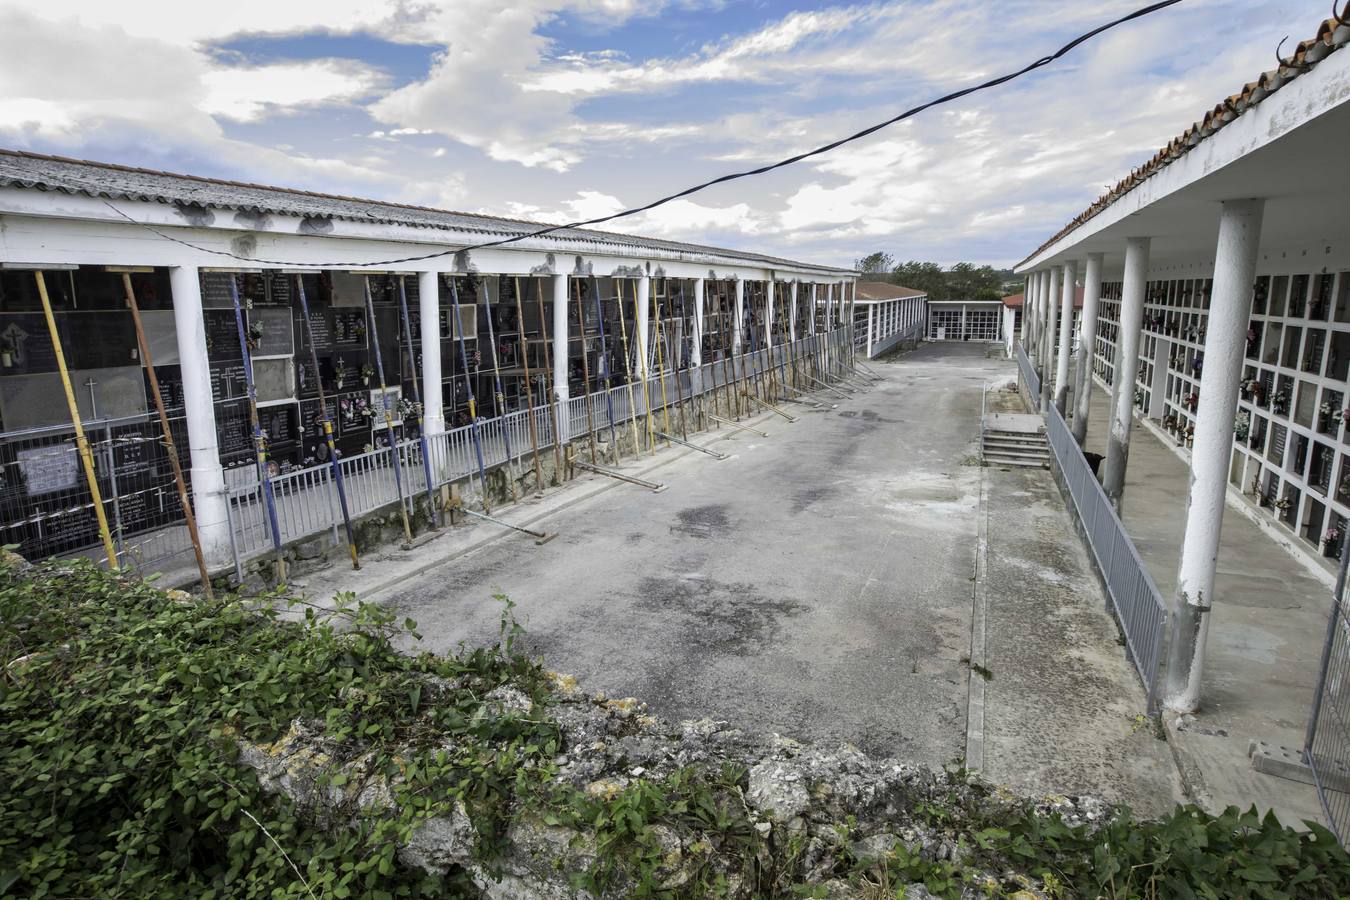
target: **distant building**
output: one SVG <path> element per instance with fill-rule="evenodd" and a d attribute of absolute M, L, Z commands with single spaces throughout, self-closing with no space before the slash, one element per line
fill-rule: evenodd
<path fill-rule="evenodd" d="M 1003 309 L 1003 341 L 1011 358 L 1016 339 L 1021 330 L 1025 304 L 1025 293 L 1017 293 L 1002 298 Z M 1079 318 L 1084 302 L 1084 288 L 1078 287 L 1075 292 L 1074 307 L 1073 337 L 1075 350 L 1079 339 L 1078 330 Z"/>
<path fill-rule="evenodd" d="M 925 292 L 885 282 L 861 281 L 856 284 L 856 296 L 854 310 L 854 338 L 856 346 L 869 359 L 880 355 L 908 340 L 922 340 L 926 318 L 927 296 Z"/>
<path fill-rule="evenodd" d="M 1003 306 L 1000 301 L 949 300 L 945 301 L 929 301 L 929 319 L 927 333 L 928 341 L 959 341 L 996 342 L 1001 340 L 1003 334 L 1002 321 Z"/>

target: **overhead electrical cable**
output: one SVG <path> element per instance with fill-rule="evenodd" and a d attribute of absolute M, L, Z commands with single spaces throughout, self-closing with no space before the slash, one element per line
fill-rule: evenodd
<path fill-rule="evenodd" d="M 103 197 L 101 201 L 120 216 L 164 239 L 203 253 L 231 258 L 254 265 L 299 266 L 323 268 L 377 268 L 427 260 L 461 253 L 506 245 L 551 234 L 558 231 L 602 224 L 643 213 L 717 185 L 764 174 L 829 152 L 913 117 L 927 110 L 1012 81 L 1055 62 L 1083 44 L 1114 28 L 1178 4 L 1183 0 L 1160 0 L 1097 27 L 1074 38 L 1054 52 L 1011 72 L 950 93 L 908 109 L 897 115 L 850 135 L 773 163 L 720 176 L 641 205 L 603 216 L 564 224 L 545 226 L 536 230 L 465 246 L 459 246 L 429 253 L 360 263 L 346 261 L 322 262 L 266 259 L 241 255 L 229 251 L 203 247 L 173 236 L 150 224 L 137 220 Z M 106 189 L 92 189 L 96 196 Z"/>

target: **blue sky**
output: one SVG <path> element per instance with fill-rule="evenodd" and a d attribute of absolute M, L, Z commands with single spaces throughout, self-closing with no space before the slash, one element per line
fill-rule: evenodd
<path fill-rule="evenodd" d="M 930 97 L 1023 64 L 1143 1 L 1094 3 L 945 0 L 893 3 L 732 2 L 728 0 L 446 0 L 412 5 L 396 0 L 239 0 L 226 6 L 155 0 L 93 5 L 86 0 L 0 1 L 0 145 L 212 176 L 553 221 L 610 213 L 735 169 L 759 165 L 839 137 Z M 1208 108 L 1272 65 L 1278 40 L 1310 37 L 1329 8 L 1323 0 L 1191 0 L 1121 29 L 1027 79 L 924 115 L 830 155 L 763 178 L 720 187 L 611 228 L 842 264 L 877 249 L 904 258 L 1008 264 L 1020 258 Z"/>

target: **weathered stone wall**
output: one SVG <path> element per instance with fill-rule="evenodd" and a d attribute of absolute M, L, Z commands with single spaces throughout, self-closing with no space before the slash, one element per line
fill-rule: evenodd
<path fill-rule="evenodd" d="M 758 857 L 719 856 L 715 840 L 699 832 L 654 825 L 665 855 L 658 873 L 662 886 L 675 892 L 688 883 L 691 871 L 713 867 L 724 876 L 730 898 L 750 897 L 754 871 L 787 866 L 801 883 L 825 885 L 830 897 L 862 897 L 860 890 L 834 875 L 843 856 L 858 862 L 882 858 L 898 844 L 930 860 L 957 860 L 965 853 L 958 826 L 934 826 L 922 814 L 925 805 L 950 811 L 953 824 L 972 812 L 995 821 L 1018 800 L 953 775 L 890 759 L 874 760 L 852 746 L 817 747 L 781 737 L 751 735 L 723 722 L 706 719 L 672 724 L 647 714 L 640 702 L 582 693 L 568 676 L 554 676 L 554 689 L 546 709 L 537 711 L 528 697 L 512 688 L 499 688 L 487 696 L 503 710 L 547 715 L 558 723 L 562 737 L 554 781 L 595 796 L 612 796 L 639 779 L 658 781 L 687 766 L 718 770 L 729 763 L 748 772 L 727 802 L 740 804 L 764 841 Z M 507 899 L 589 897 L 572 886 L 597 858 L 596 835 L 590 831 L 546 824 L 536 810 L 516 810 L 506 836 L 505 850 L 489 861 L 474 857 L 475 825 L 465 806 L 457 804 L 446 814 L 423 820 L 397 852 L 401 864 L 439 874 L 463 868 L 487 897 Z M 371 773 L 369 748 L 356 743 L 339 744 L 326 738 L 321 723 L 296 721 L 287 734 L 272 744 L 240 743 L 242 759 L 256 771 L 265 789 L 288 796 L 317 821 L 338 829 L 395 804 L 396 785 Z M 1052 798 L 1041 809 L 1060 813 L 1068 823 L 1104 821 L 1111 811 L 1099 800 Z M 968 881 L 970 896 L 983 896 L 982 887 L 1026 883 L 1029 898 L 1040 896 L 1022 877 L 1004 871 Z M 922 885 L 912 885 L 905 897 L 929 897 Z M 604 896 L 625 897 L 628 886 L 619 883 Z M 320 777 L 339 773 L 345 777 L 341 788 Z M 432 681 L 426 694 L 434 705 L 438 686 Z"/>

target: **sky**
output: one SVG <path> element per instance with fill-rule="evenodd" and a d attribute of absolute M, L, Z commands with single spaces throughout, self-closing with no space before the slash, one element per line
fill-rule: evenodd
<path fill-rule="evenodd" d="M 944 0 L 884 3 L 822 3 L 708 0 L 237 0 L 224 4 L 160 0 L 0 0 L 0 146 L 207 176 L 551 222 L 572 221 L 635 206 L 728 172 L 759 166 L 850 134 L 918 103 L 1026 64 L 1076 36 L 1145 2 L 1051 2 Z M 1275 64 L 1277 44 L 1310 38 L 1331 9 L 1328 0 L 1190 0 L 1113 31 L 1032 76 L 931 111 L 826 155 L 767 175 L 720 186 L 606 228 L 844 266 L 875 250 L 904 259 L 1007 265 L 1020 259 L 1217 102 Z"/>

